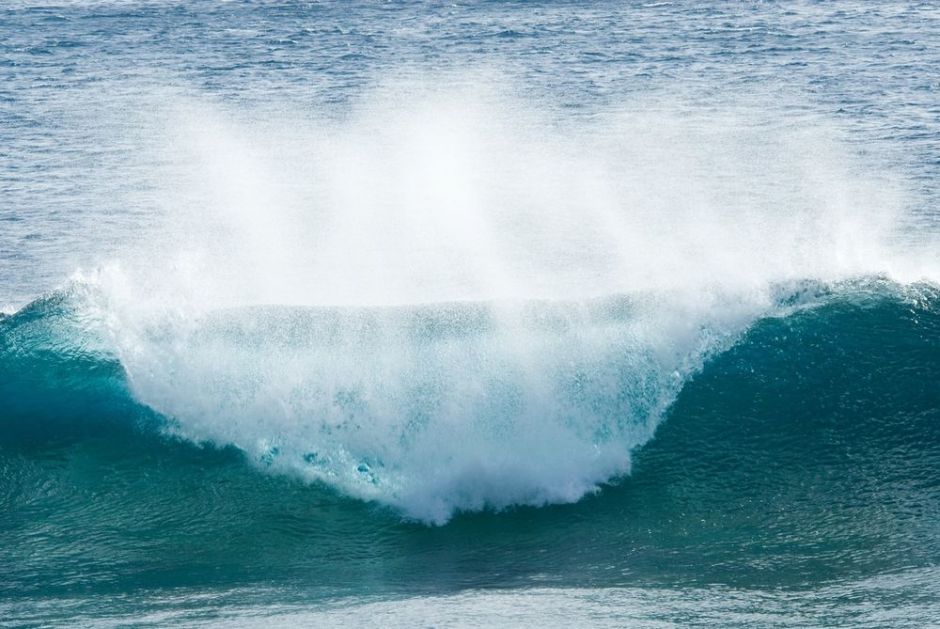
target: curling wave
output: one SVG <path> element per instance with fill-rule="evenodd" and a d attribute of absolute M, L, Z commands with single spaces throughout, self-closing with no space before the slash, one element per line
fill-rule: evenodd
<path fill-rule="evenodd" d="M 916 371 L 936 360 L 938 293 L 931 285 L 903 285 L 872 279 L 831 285 L 807 282 L 776 287 L 769 305 L 757 316 L 738 301 L 709 303 L 706 313 L 661 296 L 621 296 L 578 302 L 462 303 L 386 308 L 257 307 L 221 310 L 182 320 L 168 316 L 129 324 L 107 308 L 106 299 L 93 284 L 77 282 L 0 321 L 0 392 L 5 442 L 136 430 L 237 449 L 259 468 L 321 482 L 348 495 L 395 507 L 408 517 L 441 524 L 458 511 L 571 502 L 630 472 L 632 452 L 648 441 L 686 383 L 711 357 L 734 345 L 733 355 L 765 351 L 773 323 L 849 312 L 864 320 L 870 308 L 892 317 L 876 323 L 889 326 L 916 363 L 897 367 Z M 733 371 L 722 375 L 703 407 L 717 407 L 732 400 L 749 408 L 756 401 L 736 396 Z M 816 350 L 797 344 L 785 368 L 799 370 L 836 357 L 799 354 Z M 781 367 L 754 377 L 795 384 Z M 796 410 L 814 398 L 802 391 L 785 399 Z M 871 381 L 880 365 L 870 364 L 857 383 Z M 752 357 L 759 368 L 776 360 L 768 349 L 768 356 Z M 745 411 L 741 409 L 721 415 L 732 419 Z M 833 364 L 833 375 L 851 366 Z M 699 379 L 714 379 L 712 366 Z M 859 331 L 861 320 L 847 329 Z"/>

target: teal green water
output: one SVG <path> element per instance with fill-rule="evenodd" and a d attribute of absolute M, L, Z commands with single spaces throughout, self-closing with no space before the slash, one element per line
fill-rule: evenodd
<path fill-rule="evenodd" d="M 885 282 L 869 282 L 839 290 L 787 314 L 758 320 L 733 347 L 711 358 L 681 391 L 652 441 L 636 451 L 631 475 L 612 481 L 575 504 L 457 514 L 445 527 L 410 521 L 395 508 L 345 497 L 324 484 L 258 470 L 238 448 L 201 447 L 166 434 L 165 420 L 130 397 L 120 363 L 80 337 L 56 337 L 52 330 L 76 330 L 68 298 L 59 294 L 0 322 L 0 370 L 4 428 L 0 445 L 0 561 L 7 568 L 0 586 L 7 602 L 19 610 L 25 601 L 148 592 L 218 592 L 220 608 L 252 597 L 251 588 L 280 592 L 271 601 L 451 594 L 489 588 L 725 588 L 755 592 L 796 591 L 822 583 L 860 582 L 883 575 L 931 569 L 940 557 L 940 389 L 940 293 L 928 284 L 905 289 Z"/>

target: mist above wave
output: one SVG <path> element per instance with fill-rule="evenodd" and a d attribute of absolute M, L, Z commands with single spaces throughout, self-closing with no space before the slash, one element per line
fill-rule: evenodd
<path fill-rule="evenodd" d="M 149 175 L 159 184 L 162 226 L 132 253 L 92 274 L 110 335 L 136 398 L 173 420 L 175 432 L 192 440 L 237 445 L 261 466 L 324 481 L 360 498 L 379 500 L 423 521 L 444 522 L 455 510 L 572 501 L 630 470 L 630 451 L 647 441 L 680 387 L 710 353 L 728 345 L 756 319 L 779 308 L 775 286 L 808 278 L 825 282 L 878 274 L 917 280 L 928 266 L 892 246 L 904 200 L 887 175 L 852 152 L 833 125 L 813 117 L 781 118 L 784 110 L 738 106 L 698 108 L 668 101 L 571 117 L 520 96 L 464 82 L 456 86 L 398 81 L 379 87 L 342 116 L 231 109 L 192 96 L 167 99 L 155 108 L 159 167 Z M 334 308 L 326 320 L 264 304 Z M 250 326 L 230 309 L 251 309 Z"/>
<path fill-rule="evenodd" d="M 591 112 L 565 112 L 497 83 L 501 76 L 467 74 L 420 80 L 393 79 L 364 94 L 343 112 L 237 106 L 212 101 L 197 94 L 154 95 L 143 123 L 150 185 L 154 186 L 159 229 L 121 257 L 123 269 L 144 277 L 153 296 L 204 305 L 259 303 L 334 305 L 390 305 L 462 300 L 584 297 L 647 290 L 687 290 L 718 286 L 761 289 L 768 281 L 890 272 L 914 277 L 920 271 L 887 249 L 904 208 L 904 193 L 876 156 L 861 157 L 833 122 L 753 96 L 722 106 L 667 94 Z"/>

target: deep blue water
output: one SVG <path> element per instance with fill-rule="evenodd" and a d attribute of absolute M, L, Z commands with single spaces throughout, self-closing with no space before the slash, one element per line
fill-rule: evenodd
<path fill-rule="evenodd" d="M 19 2 L 0 11 L 0 626 L 231 625 L 533 626 L 929 626 L 940 623 L 940 194 L 940 10 L 928 3 L 802 3 Z"/>

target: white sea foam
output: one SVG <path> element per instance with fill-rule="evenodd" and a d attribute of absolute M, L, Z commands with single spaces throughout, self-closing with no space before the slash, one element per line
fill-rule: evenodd
<path fill-rule="evenodd" d="M 836 130 L 818 118 L 784 125 L 770 111 L 744 107 L 698 109 L 676 104 L 608 111 L 575 118 L 492 90 L 394 83 L 377 90 L 341 118 L 293 114 L 259 120 L 187 97 L 159 108 L 165 134 L 163 182 L 164 237 L 99 274 L 114 341 L 138 399 L 174 419 L 176 433 L 195 440 L 237 445 L 261 466 L 321 480 L 353 495 L 382 502 L 424 521 L 443 522 L 456 510 L 571 501 L 629 470 L 631 450 L 648 440 L 682 384 L 710 351 L 720 348 L 773 306 L 774 286 L 804 279 L 831 281 L 875 273 L 916 280 L 929 267 L 891 250 L 903 199 L 885 172 L 853 155 Z"/>

